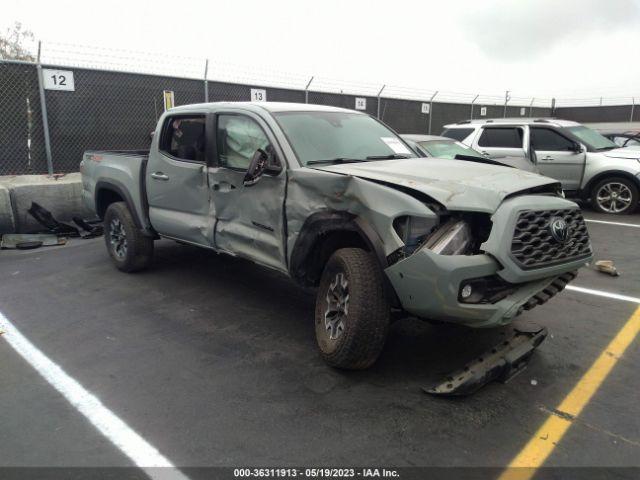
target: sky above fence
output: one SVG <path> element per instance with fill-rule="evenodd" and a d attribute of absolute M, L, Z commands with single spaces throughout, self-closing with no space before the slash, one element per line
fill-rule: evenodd
<path fill-rule="evenodd" d="M 630 51 L 623 46 L 639 44 L 640 0 L 539 0 L 535 2 L 515 2 L 503 0 L 440 2 L 407 1 L 370 1 L 238 0 L 233 2 L 169 1 L 56 2 L 4 0 L 0 28 L 15 20 L 21 21 L 48 45 L 69 43 L 69 49 L 59 48 L 57 54 L 71 55 L 71 45 L 92 45 L 114 51 L 139 51 L 152 52 L 169 64 L 180 58 L 198 59 L 193 64 L 194 73 L 203 71 L 202 59 L 210 58 L 210 78 L 254 83 L 277 77 L 282 85 L 300 88 L 314 75 L 317 88 L 371 94 L 386 83 L 388 96 L 405 89 L 396 96 L 427 98 L 437 90 L 441 101 L 470 101 L 477 92 L 498 103 L 507 89 L 513 98 L 560 99 L 567 104 L 599 104 L 599 97 L 620 99 L 614 103 L 631 103 L 631 96 L 640 97 L 640 63 L 629 60 Z M 120 61 L 104 52 L 101 61 Z"/>

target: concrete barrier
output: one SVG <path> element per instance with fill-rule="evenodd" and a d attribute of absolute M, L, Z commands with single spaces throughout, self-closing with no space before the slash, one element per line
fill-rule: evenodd
<path fill-rule="evenodd" d="M 15 223 L 14 216 L 10 199 L 10 193 L 8 188 L 0 184 L 0 234 L 9 233 L 15 232 Z"/>
<path fill-rule="evenodd" d="M 0 177 L 0 187 L 9 191 L 10 205 L 8 211 L 12 212 L 14 231 L 18 233 L 31 233 L 40 231 L 44 228 L 34 220 L 27 212 L 32 202 L 36 202 L 51 212 L 59 221 L 68 221 L 74 216 L 86 218 L 92 215 L 86 210 L 81 201 L 82 184 L 79 173 L 74 173 L 56 178 L 50 178 L 44 175 L 29 175 L 6 177 Z M 4 218 L 6 207 L 2 202 L 0 190 L 0 219 Z"/>

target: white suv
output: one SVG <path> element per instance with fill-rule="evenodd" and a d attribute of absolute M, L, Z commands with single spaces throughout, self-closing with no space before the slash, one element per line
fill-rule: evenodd
<path fill-rule="evenodd" d="M 640 180 L 640 150 L 621 148 L 597 132 L 576 122 L 549 118 L 502 118 L 467 121 L 446 125 L 442 135 L 459 141 L 493 158 L 505 156 L 518 156 L 528 158 L 536 164 L 540 173 L 559 180 L 567 195 L 589 199 L 594 209 L 600 212 L 614 214 L 631 214 L 636 208 L 639 200 Z"/>

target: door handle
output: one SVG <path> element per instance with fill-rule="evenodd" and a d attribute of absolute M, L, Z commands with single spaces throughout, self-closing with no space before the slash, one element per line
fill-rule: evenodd
<path fill-rule="evenodd" d="M 151 177 L 152 178 L 156 180 L 167 181 L 169 180 L 169 176 L 165 174 L 162 172 L 155 172 L 150 175 Z"/>
<path fill-rule="evenodd" d="M 549 156 L 548 154 L 547 156 L 543 157 L 542 160 L 549 161 L 553 161 L 554 159 L 554 158 Z"/>
<path fill-rule="evenodd" d="M 219 181 L 221 182 L 215 183 L 211 186 L 214 191 L 227 192 L 236 188 L 236 186 L 228 182 L 224 181 Z"/>

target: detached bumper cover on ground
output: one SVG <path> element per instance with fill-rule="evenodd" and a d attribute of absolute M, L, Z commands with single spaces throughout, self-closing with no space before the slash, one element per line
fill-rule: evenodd
<path fill-rule="evenodd" d="M 427 393 L 442 396 L 463 396 L 473 393 L 488 383 L 495 380 L 505 382 L 524 369 L 534 351 L 544 340 L 548 333 L 546 328 L 533 324 L 526 324 L 516 328 L 514 334 L 478 357 L 460 370 L 447 375 L 444 381 L 429 388 L 423 389 Z"/>

